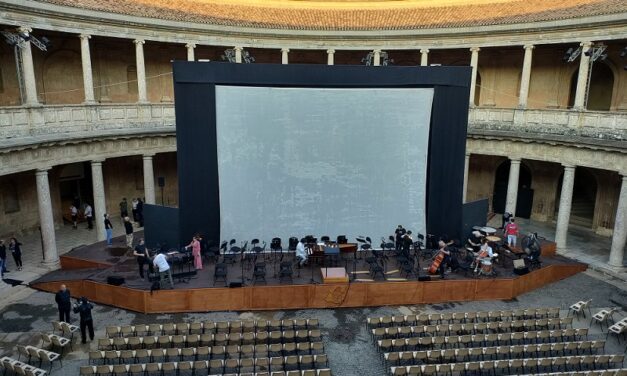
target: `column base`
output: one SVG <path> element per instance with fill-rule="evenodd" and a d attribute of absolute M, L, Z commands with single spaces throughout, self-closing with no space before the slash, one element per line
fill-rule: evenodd
<path fill-rule="evenodd" d="M 91 101 L 85 101 L 81 103 L 84 105 L 97 105 L 98 103 L 98 102 L 94 100 L 89 100 Z"/>
<path fill-rule="evenodd" d="M 137 104 L 142 105 L 146 105 L 150 104 L 150 102 L 146 100 L 141 100 L 137 102 Z"/>
<path fill-rule="evenodd" d="M 59 269 L 61 265 L 60 263 L 60 259 L 56 259 L 58 260 L 48 261 L 44 260 L 42 263 L 42 265 L 48 269 L 52 270 Z"/>

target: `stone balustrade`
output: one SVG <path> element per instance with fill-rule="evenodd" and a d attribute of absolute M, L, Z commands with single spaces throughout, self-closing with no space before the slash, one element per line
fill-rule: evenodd
<path fill-rule="evenodd" d="M 175 127 L 174 104 L 98 104 L 94 105 L 62 105 L 27 107 L 0 107 L 0 149 L 52 141 L 78 139 L 108 135 L 122 136 L 126 134 L 143 133 L 173 132 Z M 576 136 L 594 138 L 596 142 L 600 140 L 617 141 L 627 141 L 627 112 L 602 112 L 547 109 L 508 109 L 478 107 L 469 109 L 469 132 L 515 132 L 531 139 L 547 134 L 552 135 Z"/>

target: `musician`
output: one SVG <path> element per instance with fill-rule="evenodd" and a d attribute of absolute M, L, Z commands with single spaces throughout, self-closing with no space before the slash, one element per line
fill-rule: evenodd
<path fill-rule="evenodd" d="M 412 244 L 413 244 L 412 231 L 407 231 L 406 235 L 405 233 L 402 239 L 402 245 L 403 251 L 409 254 L 410 249 Z"/>
<path fill-rule="evenodd" d="M 145 240 L 141 237 L 138 245 L 134 248 L 133 255 L 136 256 L 139 270 L 140 278 L 144 279 L 144 264 L 148 264 L 149 275 L 150 274 L 154 273 L 154 269 L 152 264 L 148 250 L 145 245 Z"/>
<path fill-rule="evenodd" d="M 188 245 L 184 248 L 187 250 L 191 248 L 192 250 L 192 255 L 194 259 L 194 265 L 196 270 L 201 270 L 203 267 L 201 255 L 201 246 L 200 241 L 201 239 L 199 234 L 197 234 L 193 236 L 192 240 L 189 245 Z"/>
<path fill-rule="evenodd" d="M 301 267 L 307 262 L 308 258 L 308 254 L 305 248 L 305 239 L 303 238 L 297 242 L 295 253 L 299 269 Z"/>
<path fill-rule="evenodd" d="M 467 241 L 469 245 L 473 250 L 474 253 L 479 252 L 481 246 L 481 242 L 484 237 L 484 235 L 479 231 L 473 231 Z"/>
<path fill-rule="evenodd" d="M 402 225 L 398 225 L 397 229 L 395 231 L 395 246 L 397 251 L 400 250 L 403 242 L 403 238 L 404 236 L 407 232 L 403 227 Z"/>
<path fill-rule="evenodd" d="M 541 254 L 541 246 L 536 233 L 530 233 L 528 236 L 524 237 L 521 243 L 522 248 L 529 257 L 529 261 L 538 261 Z"/>
<path fill-rule="evenodd" d="M 478 268 L 483 260 L 490 260 L 494 255 L 493 250 L 489 245 L 487 238 L 483 238 L 481 242 L 482 244 L 478 254 L 477 255 L 475 261 L 475 272 L 477 272 Z"/>
<path fill-rule="evenodd" d="M 451 253 L 446 242 L 443 240 L 439 240 L 438 245 L 439 249 L 438 250 L 438 254 L 442 254 L 444 257 L 442 260 L 438 269 L 442 279 L 446 278 L 445 277 L 445 272 L 446 270 L 449 266 L 451 262 Z"/>

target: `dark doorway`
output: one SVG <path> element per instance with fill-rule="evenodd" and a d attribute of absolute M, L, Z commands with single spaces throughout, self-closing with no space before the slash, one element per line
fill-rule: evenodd
<path fill-rule="evenodd" d="M 588 168 L 582 167 L 576 167 L 573 191 L 573 195 L 571 207 L 570 222 L 572 224 L 588 228 L 592 228 L 596 200 L 597 186 L 597 181 L 595 176 Z M 559 203 L 563 179 L 563 172 L 558 183 L 558 188 L 556 196 L 556 203 L 558 203 L 556 207 L 555 218 L 557 218 L 557 214 L 559 210 Z"/>
<path fill-rule="evenodd" d="M 609 111 L 611 106 L 614 81 L 614 74 L 607 64 L 603 62 L 598 62 L 593 65 L 590 80 L 590 86 L 588 94 L 588 100 L 586 109 L 593 111 Z M 579 70 L 577 69 L 571 78 L 568 107 L 573 108 L 576 93 L 577 79 Z"/>
<path fill-rule="evenodd" d="M 516 217 L 530 218 L 533 200 L 533 191 L 531 187 L 532 178 L 530 170 L 521 162 L 516 209 Z M 508 160 L 500 164 L 496 171 L 494 187 L 493 204 L 493 211 L 496 213 L 503 213 L 505 209 L 508 183 L 509 179 L 510 161 Z"/>
<path fill-rule="evenodd" d="M 81 162 L 60 166 L 59 181 L 59 188 L 61 203 L 61 211 L 63 216 L 64 222 L 71 223 L 70 207 L 73 203 L 79 205 L 78 209 L 81 214 L 85 204 L 88 202 L 93 205 L 93 192 L 91 172 L 91 167 L 89 162 Z M 79 213 L 79 218 L 82 216 Z"/>

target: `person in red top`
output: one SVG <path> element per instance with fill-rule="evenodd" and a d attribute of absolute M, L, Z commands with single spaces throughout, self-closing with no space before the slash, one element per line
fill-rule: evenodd
<path fill-rule="evenodd" d="M 519 231 L 518 225 L 515 223 L 515 219 L 511 218 L 509 223 L 505 226 L 505 233 L 507 237 L 507 242 L 510 247 L 515 246 L 516 246 L 517 238 Z"/>

